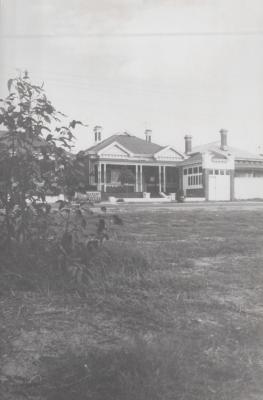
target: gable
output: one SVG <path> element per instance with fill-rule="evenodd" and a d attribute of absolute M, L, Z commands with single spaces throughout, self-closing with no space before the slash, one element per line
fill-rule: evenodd
<path fill-rule="evenodd" d="M 226 160 L 228 157 L 224 154 L 214 151 L 211 152 L 212 157 L 211 157 L 213 160 L 220 159 Z"/>
<path fill-rule="evenodd" d="M 170 147 L 166 147 L 154 155 L 156 159 L 169 160 L 183 160 L 183 156 L 175 149 L 174 148 L 169 146 Z"/>
<path fill-rule="evenodd" d="M 98 152 L 98 155 L 103 157 L 118 158 L 126 158 L 131 156 L 130 152 L 117 142 L 115 142 L 111 144 L 102 149 Z"/>

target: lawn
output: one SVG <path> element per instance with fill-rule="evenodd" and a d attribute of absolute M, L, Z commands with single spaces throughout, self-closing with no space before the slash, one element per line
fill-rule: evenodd
<path fill-rule="evenodd" d="M 251 205 L 241 204 L 233 206 L 220 205 L 170 206 L 113 206 L 108 212 L 119 212 L 125 225 L 115 228 L 100 254 L 93 256 L 91 277 L 84 290 L 54 290 L 52 283 L 33 287 L 14 283 L 19 276 L 8 277 L 0 298 L 0 354 L 1 358 L 0 381 L 0 399 L 7 400 L 218 400 L 263 400 L 263 386 L 263 204 Z"/>

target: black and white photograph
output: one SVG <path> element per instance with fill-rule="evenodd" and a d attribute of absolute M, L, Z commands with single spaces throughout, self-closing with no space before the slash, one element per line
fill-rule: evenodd
<path fill-rule="evenodd" d="M 257 0 L 0 0 L 0 400 L 263 400 L 263 1 Z"/>

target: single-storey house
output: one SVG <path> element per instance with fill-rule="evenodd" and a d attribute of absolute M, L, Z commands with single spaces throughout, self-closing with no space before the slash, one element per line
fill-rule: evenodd
<path fill-rule="evenodd" d="M 89 185 L 96 185 L 97 190 L 111 195 L 116 194 L 120 195 L 129 193 L 129 196 L 139 196 L 144 192 L 149 192 L 152 196 L 156 196 L 160 193 L 165 192 L 175 192 L 179 190 L 180 186 L 179 166 L 186 156 L 172 146 L 161 146 L 151 142 L 151 130 L 145 130 L 145 140 L 127 133 L 113 135 L 102 141 L 97 138 L 101 138 L 101 127 L 94 127 L 95 145 L 85 151 L 89 161 Z"/>
<path fill-rule="evenodd" d="M 227 131 L 223 129 L 220 132 L 220 140 L 215 142 L 192 148 L 192 138 L 189 134 L 185 136 L 185 152 L 180 152 L 174 145 L 162 146 L 152 142 L 152 131 L 148 129 L 145 132 L 145 140 L 127 133 L 116 134 L 102 140 L 102 130 L 101 126 L 95 126 L 94 131 L 95 144 L 84 152 L 88 159 L 88 183 L 102 193 L 104 197 L 113 196 L 141 197 L 144 191 L 150 193 L 153 198 L 165 194 L 183 192 L 187 198 L 202 198 L 206 200 L 220 200 L 224 201 L 231 200 L 263 198 L 263 156 L 250 153 L 227 145 Z"/>

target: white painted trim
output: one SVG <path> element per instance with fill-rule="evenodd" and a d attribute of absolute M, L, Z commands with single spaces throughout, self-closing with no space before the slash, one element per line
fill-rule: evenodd
<path fill-rule="evenodd" d="M 97 155 L 100 156 L 105 156 L 105 150 L 112 148 L 112 147 L 117 146 L 121 150 L 130 156 L 130 157 L 135 155 L 131 152 L 117 141 L 114 141 L 97 152 Z M 112 156 L 113 158 L 117 157 L 114 153 Z M 109 154 L 106 155 L 109 156 L 110 156 L 110 150 L 109 150 Z"/>
<path fill-rule="evenodd" d="M 153 167 L 164 166 L 174 168 L 182 167 L 181 166 L 180 164 L 177 165 L 173 164 L 161 163 L 162 160 L 158 160 L 161 162 L 159 164 L 156 160 L 156 162 L 140 162 L 139 160 L 127 159 L 127 161 L 123 162 L 119 162 L 116 160 L 105 159 L 105 160 L 102 158 L 98 160 L 101 162 L 106 162 L 108 166 L 109 165 L 126 165 L 131 166 L 140 165 Z M 95 164 L 99 162 L 96 159 Z"/>
<path fill-rule="evenodd" d="M 183 161 L 185 159 L 184 155 L 177 150 L 177 149 L 172 146 L 169 145 L 167 146 L 162 149 L 158 151 L 153 155 L 155 159 L 156 159 L 160 158 L 161 160 L 162 154 L 162 153 L 168 151 L 166 150 L 171 150 L 180 156 Z M 172 160 L 172 157 L 171 158 Z"/>

